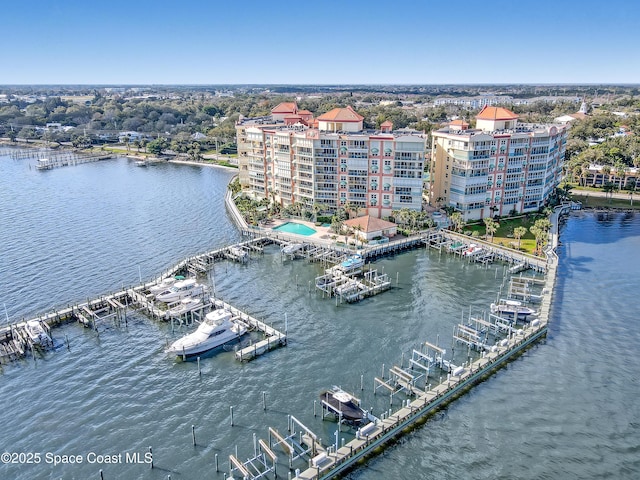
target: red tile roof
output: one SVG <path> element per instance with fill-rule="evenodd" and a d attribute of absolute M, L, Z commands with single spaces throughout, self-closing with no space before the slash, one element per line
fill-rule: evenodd
<path fill-rule="evenodd" d="M 508 120 L 517 119 L 518 115 L 503 107 L 499 107 L 485 106 L 478 114 L 476 117 L 477 119 L 488 120 Z"/>
<path fill-rule="evenodd" d="M 364 118 L 353 110 L 349 105 L 348 107 L 344 108 L 336 108 L 319 116 L 317 119 L 320 121 L 341 122 L 361 122 Z"/>
<path fill-rule="evenodd" d="M 271 113 L 281 114 L 290 113 L 296 113 L 297 111 L 297 106 L 296 102 L 282 102 L 271 110 Z"/>
<path fill-rule="evenodd" d="M 459 120 L 455 120 L 449 123 L 449 125 L 458 126 L 469 126 L 469 123 L 461 119 L 457 119 Z"/>
<path fill-rule="evenodd" d="M 363 232 L 368 233 L 383 230 L 398 226 L 394 223 L 390 222 L 371 216 L 367 215 L 344 221 L 344 224 L 352 228 L 359 226 L 361 227 Z"/>
<path fill-rule="evenodd" d="M 393 127 L 392 121 L 391 123 L 388 119 L 387 121 L 385 121 L 379 126 L 384 127 Z"/>

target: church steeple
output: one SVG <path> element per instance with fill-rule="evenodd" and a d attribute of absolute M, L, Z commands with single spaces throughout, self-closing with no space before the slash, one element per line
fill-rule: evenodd
<path fill-rule="evenodd" d="M 583 99 L 579 110 L 578 113 L 581 113 L 586 115 L 588 112 L 588 108 L 585 100 Z"/>

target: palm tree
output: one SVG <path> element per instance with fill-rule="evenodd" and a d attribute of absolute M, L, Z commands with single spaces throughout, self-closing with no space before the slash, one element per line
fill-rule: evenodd
<path fill-rule="evenodd" d="M 449 218 L 451 223 L 453 226 L 455 231 L 457 232 L 461 232 L 464 224 L 465 223 L 463 218 L 461 212 L 456 211 L 451 214 Z"/>
<path fill-rule="evenodd" d="M 314 215 L 314 222 L 317 222 L 318 215 L 323 208 L 323 205 L 319 203 L 314 203 L 312 207 L 312 208 Z"/>
<path fill-rule="evenodd" d="M 332 219 L 331 226 L 331 230 L 338 235 L 342 232 L 343 227 L 344 223 L 340 216 L 336 215 L 334 215 Z"/>
<path fill-rule="evenodd" d="M 359 233 L 361 233 L 363 231 L 363 227 L 359 224 L 354 227 L 353 228 L 354 231 L 355 229 L 354 236 L 356 240 L 356 245 L 357 247 L 357 242 L 360 237 L 359 238 Z M 361 238 L 361 242 L 362 244 L 362 240 Z"/>
<path fill-rule="evenodd" d="M 514 238 L 518 240 L 518 245 L 517 247 L 519 251 L 521 243 L 521 238 L 526 234 L 527 230 L 524 226 L 520 226 L 515 228 L 514 227 L 513 235 L 514 233 Z"/>
<path fill-rule="evenodd" d="M 528 229 L 534 235 L 536 242 L 536 252 L 540 252 L 548 236 L 548 233 L 551 228 L 551 221 L 547 218 L 542 218 L 537 220 L 533 226 Z"/>
<path fill-rule="evenodd" d="M 618 161 L 615 165 L 616 176 L 619 178 L 619 182 L 618 189 L 621 190 L 623 186 L 623 183 L 626 183 L 626 177 L 627 167 L 622 161 Z"/>
<path fill-rule="evenodd" d="M 485 229 L 486 235 L 489 235 L 491 243 L 493 242 L 493 236 L 497 230 L 498 226 L 498 224 L 491 218 L 484 218 L 483 221 L 485 225 Z"/>
<path fill-rule="evenodd" d="M 612 169 L 610 165 L 604 165 L 602 168 L 603 179 L 603 183 L 607 183 L 611 181 L 611 173 Z M 604 176 L 606 175 L 607 177 L 607 182 L 604 181 Z"/>

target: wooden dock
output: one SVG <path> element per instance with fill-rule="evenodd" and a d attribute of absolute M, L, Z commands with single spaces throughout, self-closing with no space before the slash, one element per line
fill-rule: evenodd
<path fill-rule="evenodd" d="M 48 329 L 64 323 L 75 321 L 99 333 L 107 322 L 118 325 L 127 323 L 127 313 L 131 311 L 140 312 L 155 320 L 164 321 L 168 320 L 168 305 L 155 301 L 153 295 L 149 295 L 149 288 L 158 284 L 166 278 L 178 275 L 195 275 L 207 273 L 213 266 L 216 261 L 231 260 L 244 262 L 250 253 L 263 253 L 263 246 L 273 242 L 269 239 L 257 238 L 190 257 L 173 266 L 152 281 L 131 287 L 58 310 L 52 311 L 33 319 L 41 322 Z M 235 357 L 242 361 L 249 360 L 280 346 L 286 345 L 287 339 L 286 332 L 282 333 L 225 302 L 223 307 L 228 309 L 251 329 L 263 332 L 266 338 L 241 351 Z M 0 328 L 0 361 L 10 361 L 23 357 L 33 349 L 22 333 L 26 320 L 19 322 Z M 202 317 L 214 305 L 208 301 L 208 292 L 204 292 L 201 306 L 189 313 L 191 320 Z M 238 249 L 234 258 L 230 258 L 231 249 Z M 238 252 L 245 252 L 247 256 L 240 254 Z"/>
<path fill-rule="evenodd" d="M 537 263 L 535 268 L 547 272 L 544 279 L 531 277 L 531 282 L 543 284 L 538 318 L 516 329 L 509 322 L 494 315 L 487 319 L 469 317 L 469 324 L 458 324 L 458 328 L 454 329 L 454 341 L 465 343 L 471 352 L 472 346 L 481 352 L 473 361 L 470 356 L 467 361 L 457 366 L 444 359 L 446 351 L 440 346 L 425 342 L 420 351 L 415 349 L 410 363 L 411 370 L 405 369 L 402 364 L 390 367 L 387 378 L 380 378 L 376 378 L 374 391 L 381 387 L 390 393 L 392 401 L 394 395 L 406 395 L 398 409 L 387 413 L 357 430 L 356 438 L 345 444 L 339 445 L 337 439 L 334 445 L 325 445 L 314 438 L 311 442 L 313 450 L 297 449 L 295 460 L 304 461 L 305 469 L 294 468 L 294 446 L 287 446 L 290 470 L 295 471 L 294 479 L 309 480 L 327 480 L 338 477 L 355 468 L 363 459 L 380 452 L 380 448 L 422 422 L 424 417 L 452 401 L 471 387 L 498 371 L 501 366 L 520 354 L 540 339 L 546 336 L 552 299 L 556 280 L 557 258 L 552 251 L 546 264 Z M 234 461 L 234 467 L 230 467 L 230 473 L 239 472 L 246 478 L 257 479 L 266 475 L 268 471 L 252 471 L 238 467 L 252 463 L 251 459 L 244 463 Z M 439 368 L 446 373 L 446 380 L 440 375 L 440 380 L 434 387 L 428 381 L 431 368 Z M 557 231 L 556 227 L 552 244 L 557 246 Z M 282 436 L 275 445 L 286 442 Z M 488 335 L 493 335 L 493 342 L 488 341 Z M 423 377 L 423 383 L 418 385 L 417 380 Z"/>

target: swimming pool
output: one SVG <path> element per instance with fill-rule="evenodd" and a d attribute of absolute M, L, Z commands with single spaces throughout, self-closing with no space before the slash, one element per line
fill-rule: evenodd
<path fill-rule="evenodd" d="M 295 234 L 306 236 L 310 236 L 318 232 L 314 229 L 306 226 L 305 225 L 293 222 L 288 222 L 272 229 L 277 231 Z"/>

